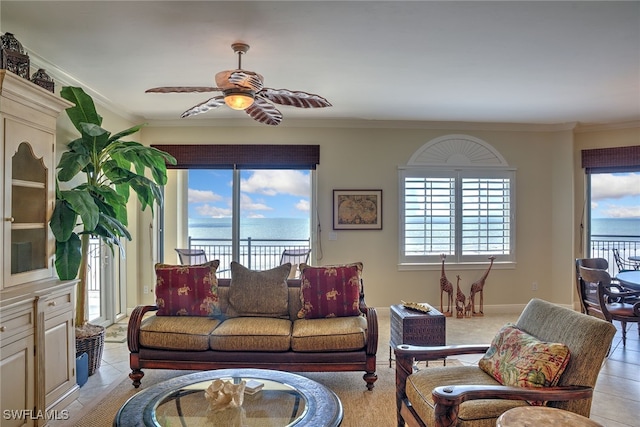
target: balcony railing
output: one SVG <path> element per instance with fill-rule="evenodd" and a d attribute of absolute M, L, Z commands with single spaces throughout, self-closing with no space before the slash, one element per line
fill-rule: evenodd
<path fill-rule="evenodd" d="M 625 262 L 629 262 L 627 257 L 634 256 L 640 256 L 640 236 L 596 235 L 591 235 L 590 257 L 597 258 L 604 258 L 608 260 L 609 266 L 609 273 L 613 278 L 619 272 L 614 257 L 612 249 L 618 249 L 620 256 Z"/>
<path fill-rule="evenodd" d="M 250 269 L 257 270 L 264 270 L 276 267 L 280 264 L 281 255 L 285 249 L 310 249 L 310 239 L 254 239 L 250 237 L 249 238 L 240 240 L 240 246 L 239 263 Z M 189 249 L 204 249 L 208 260 L 216 259 L 220 260 L 220 265 L 217 276 L 222 278 L 226 278 L 230 277 L 230 266 L 232 259 L 232 239 L 217 239 L 195 238 L 189 237 Z"/>

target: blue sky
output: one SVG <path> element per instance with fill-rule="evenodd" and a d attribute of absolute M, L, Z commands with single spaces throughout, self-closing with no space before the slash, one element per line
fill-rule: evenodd
<path fill-rule="evenodd" d="M 640 218 L 640 171 L 635 173 L 613 174 L 595 174 L 591 175 L 591 218 Z"/>
<path fill-rule="evenodd" d="M 308 218 L 310 207 L 310 171 L 286 170 L 241 171 L 241 207 L 242 217 L 251 218 Z M 189 191 L 188 196 L 189 218 L 218 218 L 231 217 L 232 185 L 232 170 L 189 170 Z"/>

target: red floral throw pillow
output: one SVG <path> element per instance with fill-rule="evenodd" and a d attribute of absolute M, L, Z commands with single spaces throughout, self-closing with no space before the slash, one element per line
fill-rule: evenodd
<path fill-rule="evenodd" d="M 219 260 L 214 260 L 204 264 L 196 265 L 177 265 L 155 264 L 156 278 L 156 303 L 158 307 L 157 316 L 212 316 L 220 314 L 218 294 L 218 286 L 216 271 L 219 265 Z"/>
<path fill-rule="evenodd" d="M 357 316 L 361 314 L 359 308 L 360 280 L 362 269 L 361 262 L 347 265 L 337 266 L 312 267 L 305 264 L 300 264 L 301 276 L 301 298 L 303 306 L 297 317 L 306 319 Z"/>

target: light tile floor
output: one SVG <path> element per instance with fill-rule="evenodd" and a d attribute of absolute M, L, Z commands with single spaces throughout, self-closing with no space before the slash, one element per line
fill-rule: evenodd
<path fill-rule="evenodd" d="M 628 325 L 626 348 L 622 346 L 621 327 L 619 322 L 615 322 L 618 332 L 615 337 L 610 355 L 602 367 L 596 386 L 592 405 L 591 418 L 607 427 L 640 427 L 640 341 L 636 324 Z M 109 391 L 126 378 L 129 372 L 129 355 L 126 343 L 105 343 L 101 367 L 96 372 L 80 390 L 79 398 L 69 406 L 70 420 L 50 422 L 51 427 L 64 427 L 72 425 L 108 395 Z M 509 315 L 504 314 L 496 315 L 487 314 L 483 317 L 475 317 L 471 319 L 463 319 L 447 318 L 447 343 L 454 344 L 488 343 L 501 325 L 517 320 L 517 314 Z M 379 375 L 393 375 L 393 370 L 381 368 L 388 360 L 389 311 L 387 307 L 378 308 L 380 339 L 378 354 Z M 476 363 L 479 358 L 476 354 L 458 357 L 464 363 Z"/>

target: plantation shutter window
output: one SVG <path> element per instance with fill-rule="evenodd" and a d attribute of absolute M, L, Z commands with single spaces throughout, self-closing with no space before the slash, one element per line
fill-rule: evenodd
<path fill-rule="evenodd" d="M 440 265 L 443 253 L 447 258 L 447 262 L 471 264 L 485 262 L 489 256 L 495 256 L 498 262 L 515 262 L 515 171 L 495 149 L 480 139 L 466 135 L 445 135 L 427 143 L 413 154 L 407 165 L 399 167 L 399 231 L 399 267 L 410 269 L 420 265 Z"/>

